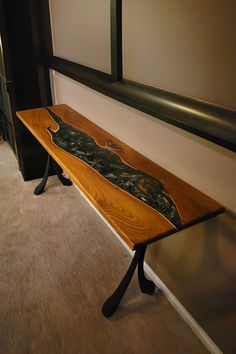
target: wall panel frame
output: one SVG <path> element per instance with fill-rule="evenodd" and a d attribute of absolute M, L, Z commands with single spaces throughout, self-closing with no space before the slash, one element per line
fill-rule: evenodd
<path fill-rule="evenodd" d="M 122 74 L 122 0 L 110 0 L 111 26 L 111 64 L 112 70 L 110 75 L 88 67 L 55 56 L 51 53 L 44 51 L 39 56 L 39 64 L 46 68 L 55 70 L 104 94 L 130 106 L 153 116 L 168 123 L 181 128 L 233 151 L 236 151 L 236 111 L 231 110 L 212 104 L 156 88 L 123 79 Z M 38 40 L 47 42 L 51 40 L 49 5 L 49 0 L 39 1 L 33 0 L 33 6 L 41 6 L 41 10 L 37 12 L 41 15 L 38 21 L 43 21 L 42 26 L 43 33 Z M 46 46 L 41 43 L 43 49 Z"/>

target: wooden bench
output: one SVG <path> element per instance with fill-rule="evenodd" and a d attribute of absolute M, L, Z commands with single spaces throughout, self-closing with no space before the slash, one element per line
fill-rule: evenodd
<path fill-rule="evenodd" d="M 43 192 L 47 181 L 49 164 L 53 164 L 55 171 L 63 184 L 70 186 L 71 182 L 60 174 L 59 165 L 112 226 L 131 249 L 136 251 L 128 270 L 115 292 L 105 302 L 102 309 L 104 316 L 109 317 L 117 308 L 130 282 L 136 267 L 138 267 L 138 277 L 141 291 L 151 295 L 155 289 L 154 283 L 145 277 L 143 267 L 144 257 L 147 245 L 179 231 L 223 212 L 224 208 L 218 203 L 162 168 L 96 125 L 66 105 L 58 105 L 47 108 L 42 108 L 16 112 L 19 118 L 48 152 L 48 162 L 43 180 L 35 190 L 35 195 Z"/>

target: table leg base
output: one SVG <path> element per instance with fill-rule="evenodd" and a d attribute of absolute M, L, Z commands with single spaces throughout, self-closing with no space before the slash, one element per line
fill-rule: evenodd
<path fill-rule="evenodd" d="M 73 184 L 71 180 L 63 176 L 61 172 L 60 171 L 58 164 L 52 159 L 53 168 L 62 184 L 66 186 L 71 186 Z"/>
<path fill-rule="evenodd" d="M 49 154 L 48 154 L 46 166 L 45 172 L 43 178 L 39 184 L 34 190 L 34 194 L 37 195 L 39 195 L 43 193 L 44 192 L 48 177 L 50 165 L 51 163 L 51 158 Z"/>
<path fill-rule="evenodd" d="M 102 308 L 103 315 L 107 318 L 111 316 L 115 312 L 125 293 L 129 285 L 134 273 L 138 264 L 138 275 L 139 283 L 141 291 L 147 294 L 152 294 L 155 290 L 155 284 L 151 281 L 146 278 L 144 274 L 143 268 L 144 254 L 145 256 L 146 246 L 143 246 L 137 249 L 129 267 L 124 277 L 115 291 L 105 302 Z"/>
<path fill-rule="evenodd" d="M 58 164 L 56 163 L 52 157 L 48 154 L 46 167 L 45 172 L 43 178 L 37 187 L 35 188 L 34 193 L 35 195 L 39 195 L 43 193 L 45 191 L 45 187 L 47 182 L 50 167 L 52 166 L 59 179 L 63 185 L 67 186 L 71 186 L 72 184 L 72 183 L 68 178 L 64 177 L 60 171 Z"/>
<path fill-rule="evenodd" d="M 155 285 L 154 282 L 146 278 L 144 272 L 143 265 L 146 248 L 146 247 L 142 249 L 142 251 L 139 262 L 138 263 L 138 277 L 140 289 L 143 293 L 148 294 L 150 295 L 154 293 L 155 289 Z"/>

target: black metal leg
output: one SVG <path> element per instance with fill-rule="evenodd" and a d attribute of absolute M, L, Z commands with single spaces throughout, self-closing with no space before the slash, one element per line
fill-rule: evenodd
<path fill-rule="evenodd" d="M 49 170 L 51 160 L 51 156 L 48 154 L 46 167 L 44 175 L 42 180 L 36 188 L 35 187 L 34 193 L 35 195 L 39 195 L 43 193 L 45 188 L 46 183 L 48 178 Z"/>
<path fill-rule="evenodd" d="M 52 164 L 53 167 L 55 172 L 63 185 L 70 186 L 72 185 L 72 183 L 69 179 L 64 177 L 60 171 L 58 164 L 56 163 L 52 157 L 48 154 L 46 167 L 44 175 L 42 180 L 39 184 L 35 189 L 34 192 L 35 195 L 39 195 L 43 193 L 44 192 L 48 177 L 49 173 L 49 169 Z"/>
<path fill-rule="evenodd" d="M 142 251 L 141 254 L 138 264 L 138 276 L 140 288 L 143 293 L 149 294 L 153 294 L 155 290 L 155 284 L 150 280 L 145 277 L 143 266 L 144 259 L 146 248 L 146 246 L 145 246 L 140 250 Z"/>
<path fill-rule="evenodd" d="M 105 317 L 109 317 L 114 313 L 117 308 L 127 289 L 132 278 L 137 265 L 139 262 L 142 256 L 143 251 L 142 248 L 138 248 L 140 249 L 137 249 L 130 265 L 127 272 L 119 285 L 115 291 L 105 302 L 102 308 L 102 312 Z"/>
<path fill-rule="evenodd" d="M 57 163 L 52 159 L 53 168 L 62 184 L 66 186 L 71 186 L 72 184 L 71 180 L 63 176 L 62 173 L 61 173 Z"/>

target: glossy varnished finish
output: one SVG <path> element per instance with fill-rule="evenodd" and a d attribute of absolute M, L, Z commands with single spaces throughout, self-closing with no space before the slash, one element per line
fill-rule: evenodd
<path fill-rule="evenodd" d="M 47 109 L 52 118 L 58 125 L 58 129 L 54 132 L 50 127 L 48 130 L 52 137 L 52 141 L 61 149 L 68 152 L 83 161 L 94 169 L 102 176 L 110 182 L 136 198 L 137 198 L 160 213 L 179 229 L 183 227 L 182 226 L 178 211 L 173 201 L 165 192 L 162 184 L 156 179 L 150 175 L 140 170 L 133 168 L 122 160 L 117 152 L 120 150 L 119 146 L 110 140 L 107 142 L 105 147 L 98 145 L 94 138 L 78 129 L 64 122 L 59 116 L 49 109 Z"/>
<path fill-rule="evenodd" d="M 70 177 L 86 195 L 108 221 L 116 230 L 132 250 L 143 244 L 147 244 L 170 234 L 178 231 L 173 224 L 157 211 L 107 180 L 94 169 L 83 161 L 58 147 L 53 143 L 51 135 L 47 129 L 48 127 L 53 131 L 57 130 L 58 126 L 49 114 L 46 109 L 41 108 L 37 109 L 18 112 L 18 116 L 49 153 L 62 167 L 67 172 Z M 181 219 L 181 223 L 183 228 L 220 213 L 224 210 L 222 206 L 213 200 L 165 170 L 100 128 L 90 121 L 81 115 L 65 105 L 51 106 L 51 110 L 61 117 L 66 123 L 80 130 L 94 139 L 99 146 L 109 149 L 119 155 L 123 162 L 132 167 L 150 175 L 160 181 L 164 188 L 165 193 L 170 196 L 177 208 Z"/>

